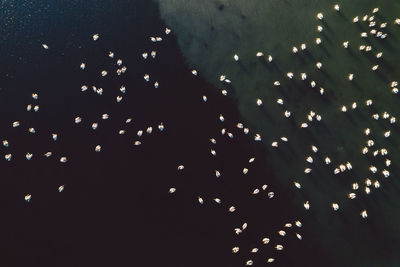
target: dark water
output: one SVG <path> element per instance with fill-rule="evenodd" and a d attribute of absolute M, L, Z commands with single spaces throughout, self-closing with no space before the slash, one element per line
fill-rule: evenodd
<path fill-rule="evenodd" d="M 1 5 L 1 122 L 1 138 L 9 140 L 10 148 L 2 148 L 2 154 L 13 153 L 12 162 L 2 160 L 1 199 L 2 223 L 0 266 L 241 266 L 249 258 L 243 254 L 236 257 L 231 254 L 231 247 L 238 245 L 245 251 L 260 246 L 262 237 L 271 235 L 271 245 L 256 257 L 263 258 L 281 255 L 282 263 L 293 262 L 292 256 L 300 241 L 295 240 L 294 233 L 284 242 L 285 250 L 279 254 L 271 246 L 278 243 L 276 231 L 296 218 L 295 213 L 279 196 L 286 192 L 276 187 L 263 161 L 256 161 L 246 177 L 240 173 L 250 157 L 263 158 L 263 148 L 251 145 L 250 138 L 240 136 L 233 126 L 241 119 L 234 103 L 218 95 L 216 89 L 199 79 L 194 79 L 179 51 L 174 34 L 157 46 L 148 41 L 149 36 L 161 34 L 166 26 L 159 20 L 157 5 L 146 1 L 121 1 L 117 2 L 79 1 L 58 2 L 50 1 L 32 2 L 28 1 L 18 2 L 3 1 Z M 119 77 L 110 74 L 105 78 L 100 78 L 99 72 L 104 69 L 115 69 L 115 63 L 106 56 L 111 49 L 128 67 L 127 75 Z M 268 201 L 265 193 L 254 198 L 250 192 L 266 183 L 278 196 Z M 141 138 L 143 144 L 138 147 L 133 146 L 137 129 L 145 130 L 149 125 L 155 128 L 152 135 Z M 106 92 L 100 97 L 89 91 L 83 93 L 79 90 L 82 84 L 102 86 Z M 34 103 L 31 92 L 39 93 L 40 112 L 30 113 L 25 111 L 26 104 Z M 143 80 L 143 73 L 149 73 L 159 81 L 160 86 L 157 90 Z M 232 230 L 245 222 L 249 223 L 249 230 L 239 239 Z M 142 61 L 141 52 L 157 49 L 156 60 Z M 114 103 L 121 83 L 127 87 L 127 93 L 120 104 Z M 218 156 L 213 160 L 209 154 L 210 137 L 215 137 Z M 228 137 L 219 138 L 222 126 L 230 129 L 236 137 L 232 142 Z M 164 133 L 159 133 L 156 127 L 161 121 L 166 126 Z M 24 159 L 26 151 L 35 154 L 31 162 Z M 102 113 L 110 113 L 110 119 L 106 121 L 99 120 Z M 68 164 L 62 164 L 57 161 L 62 156 L 68 156 Z M 18 120 L 22 123 L 19 128 L 11 128 L 11 122 Z M 53 156 L 47 160 L 41 156 L 48 151 L 53 151 Z M 172 196 L 166 193 L 173 185 L 178 191 Z M 78 125 L 74 124 L 75 116 L 81 116 L 84 121 Z M 133 124 L 124 126 L 124 122 L 127 117 L 133 117 Z M 94 146 L 102 144 L 102 153 L 94 153 Z M 23 201 L 27 193 L 33 195 L 30 204 Z M 179 164 L 185 164 L 185 170 L 179 174 L 176 170 Z M 205 206 L 198 205 L 197 196 L 205 198 Z M 217 196 L 224 202 L 219 206 L 211 200 Z M 95 43 L 90 36 L 100 32 L 100 39 Z M 86 62 L 87 68 L 83 73 L 79 68 L 80 62 Z M 89 129 L 92 122 L 100 123 L 96 131 Z M 33 135 L 27 132 L 27 127 L 35 127 L 37 133 Z M 232 215 L 227 211 L 234 204 L 238 211 Z M 227 120 L 222 124 L 217 120 L 221 112 Z M 118 129 L 127 129 L 127 135 L 117 135 Z M 58 133 L 57 143 L 51 140 L 52 132 Z M 215 168 L 223 174 L 220 179 L 215 178 Z M 56 190 L 61 185 L 65 185 L 65 191 L 60 193 Z M 209 99 L 206 105 L 201 99 L 204 93 Z M 40 46 L 45 42 L 50 48 L 46 51 Z"/>
<path fill-rule="evenodd" d="M 166 25 L 160 18 L 158 6 L 151 1 L 113 1 L 36 1 L 2 1 L 0 5 L 0 110 L 1 138 L 10 141 L 10 148 L 1 148 L 1 154 L 13 153 L 12 162 L 1 161 L 0 209 L 2 213 L 0 266 L 244 266 L 248 259 L 253 259 L 256 266 L 264 266 L 268 257 L 276 258 L 275 266 L 397 266 L 398 241 L 395 235 L 389 240 L 390 233 L 368 237 L 369 230 L 388 226 L 375 218 L 358 229 L 345 227 L 351 220 L 344 215 L 339 226 L 342 230 L 329 250 L 319 245 L 325 234 L 309 225 L 327 223 L 316 215 L 306 219 L 304 209 L 292 205 L 298 198 L 292 189 L 284 186 L 272 170 L 276 166 L 266 161 L 268 150 L 251 140 L 253 135 L 245 136 L 235 126 L 237 122 L 248 123 L 239 113 L 237 100 L 223 97 L 218 89 L 200 77 L 194 77 L 180 50 L 174 30 L 168 37 L 163 32 Z M 293 223 L 297 218 L 304 222 L 304 228 L 287 230 L 287 237 L 281 237 L 276 233 L 288 222 Z M 26 105 L 33 102 L 31 92 L 39 93 L 40 112 L 34 113 L 25 112 Z M 133 146 L 138 129 L 144 130 L 153 125 L 154 133 L 140 138 L 142 146 Z M 365 255 L 362 246 L 345 248 L 353 237 L 377 252 Z M 82 84 L 105 88 L 103 96 L 95 95 L 89 90 L 83 93 L 79 90 Z M 265 191 L 254 197 L 250 192 L 268 183 L 268 191 L 275 191 L 275 197 L 269 200 Z M 123 76 L 114 75 L 118 57 L 129 68 Z M 145 72 L 161 84 L 157 89 L 142 80 Z M 115 101 L 122 83 L 127 87 L 127 93 L 119 105 Z M 250 226 L 243 234 L 236 236 L 233 229 L 245 222 Z M 157 58 L 143 61 L 141 53 L 157 50 Z M 235 135 L 233 141 L 219 133 L 223 127 Z M 160 44 L 151 43 L 148 36 L 164 36 Z M 333 224 L 322 227 L 331 236 L 337 231 Z M 31 162 L 24 159 L 26 151 L 35 154 Z M 240 245 L 240 254 L 232 255 L 231 248 Z M 99 119 L 102 113 L 110 113 L 110 119 L 106 121 Z M 27 192 L 33 196 L 30 204 L 23 201 Z M 21 127 L 13 129 L 10 123 L 19 119 Z M 161 121 L 166 126 L 162 134 L 156 128 Z M 51 140 L 51 132 L 59 133 L 57 143 Z M 284 251 L 276 251 L 273 247 L 277 244 L 285 245 Z M 110 70 L 107 78 L 101 78 L 100 73 L 104 69 Z M 94 153 L 94 146 L 102 144 L 102 153 Z M 41 156 L 49 150 L 54 155 L 47 160 Z M 100 124 L 96 131 L 89 129 L 93 121 Z M 59 163 L 58 158 L 68 156 L 68 164 Z M 253 256 L 248 252 L 256 246 L 261 250 Z M 295 231 L 305 236 L 301 242 L 295 238 Z M 215 159 L 209 155 L 213 146 L 218 153 Z M 80 125 L 74 124 L 76 115 L 84 119 Z M 175 170 L 180 163 L 186 165 L 182 173 Z M 262 245 L 262 237 L 270 237 L 270 244 Z M 167 193 L 170 186 L 178 189 L 172 196 Z M 37 133 L 33 135 L 27 132 L 28 127 L 35 127 Z M 196 200 L 199 195 L 206 201 L 202 207 Z M 108 50 L 115 53 L 115 60 L 107 58 Z M 86 62 L 86 71 L 79 70 L 80 62 Z M 218 180 L 214 175 L 215 168 L 223 174 Z M 233 215 L 227 210 L 233 204 L 237 210 Z M 250 168 L 246 177 L 241 173 L 244 166 Z M 94 43 L 91 36 L 100 33 L 100 39 Z M 247 163 L 249 157 L 257 157 L 252 166 Z M 127 135 L 119 136 L 118 129 L 126 129 Z M 208 138 L 217 138 L 217 145 L 211 145 Z M 66 190 L 59 194 L 57 187 L 64 184 Z M 215 197 L 223 199 L 219 206 L 213 201 Z M 221 113 L 225 116 L 224 124 L 217 119 Z M 132 124 L 125 125 L 124 120 L 133 117 Z M 208 103 L 202 102 L 202 95 L 208 95 Z M 40 46 L 45 42 L 50 48 L 46 51 Z"/>

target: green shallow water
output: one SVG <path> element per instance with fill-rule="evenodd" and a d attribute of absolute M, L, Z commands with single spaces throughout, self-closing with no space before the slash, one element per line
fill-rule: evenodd
<path fill-rule="evenodd" d="M 293 189 L 293 206 L 297 207 L 305 222 L 308 239 L 315 245 L 323 248 L 326 266 L 398 266 L 400 262 L 397 252 L 400 247 L 399 210 L 400 200 L 397 163 L 400 159 L 398 131 L 396 124 L 391 126 L 387 120 L 372 120 L 372 114 L 386 112 L 398 118 L 400 108 L 398 96 L 391 93 L 390 82 L 400 78 L 400 55 L 398 47 L 400 39 L 400 26 L 394 25 L 394 19 L 400 16 L 400 2 L 363 0 L 342 1 L 340 13 L 333 11 L 333 5 L 337 2 L 300 0 L 296 1 L 206 1 L 163 0 L 158 2 L 162 18 L 177 36 L 180 47 L 189 65 L 199 71 L 200 75 L 219 89 L 228 89 L 228 96 L 235 99 L 246 125 L 250 127 L 252 135 L 260 132 L 267 153 L 266 164 L 272 165 L 280 184 Z M 389 26 L 383 30 L 389 33 L 388 39 L 382 40 L 372 37 L 363 40 L 359 33 L 370 30 L 366 23 L 352 24 L 352 17 L 370 14 L 374 7 L 381 8 L 375 17 L 378 24 L 387 20 Z M 387 169 L 392 173 L 388 179 L 380 173 L 384 168 L 384 157 L 360 154 L 368 139 L 376 141 L 373 150 L 385 147 L 393 164 Z M 311 122 L 308 129 L 300 129 L 300 124 L 307 121 L 306 115 L 311 109 L 322 116 L 321 123 Z M 348 161 L 352 162 L 353 170 L 337 175 L 333 175 L 333 168 Z M 363 193 L 366 178 L 380 181 L 380 189 L 371 188 L 371 195 Z M 255 55 L 259 50 L 274 57 L 273 65 L 260 60 Z M 360 186 L 355 200 L 348 200 L 352 182 L 358 182 Z M 290 142 L 280 144 L 279 148 L 272 148 L 270 144 L 285 135 Z M 301 43 L 307 43 L 307 50 L 294 55 L 291 51 L 292 46 L 300 47 Z M 361 44 L 370 45 L 374 48 L 368 55 L 357 50 Z M 230 86 L 219 81 L 221 73 L 233 82 Z M 340 205 L 340 212 L 334 213 L 330 206 L 333 201 Z M 368 212 L 368 220 L 361 220 L 359 213 L 365 208 Z M 308 200 L 312 203 L 310 211 L 304 211 L 303 203 Z M 327 166 L 322 162 L 325 156 L 332 158 L 332 164 Z M 282 115 L 286 108 L 293 113 L 288 120 Z M 318 60 L 323 63 L 322 71 L 318 71 L 314 65 Z M 383 133 L 390 128 L 392 135 L 389 139 L 383 138 Z M 374 174 L 369 171 L 370 164 L 378 167 L 378 173 Z M 286 79 L 286 72 L 293 72 L 296 77 L 292 80 Z M 325 18 L 322 22 L 316 19 L 317 12 L 322 12 Z M 307 72 L 307 79 L 304 83 L 299 77 L 301 72 Z M 309 154 L 314 158 L 314 164 L 308 164 L 305 160 Z M 295 180 L 302 184 L 302 189 L 298 190 L 292 185 Z M 351 49 L 344 49 L 341 44 L 348 39 Z M 373 107 L 365 107 L 366 99 L 373 99 Z M 285 106 L 276 105 L 276 98 L 283 98 Z M 354 81 L 350 82 L 346 79 L 349 73 L 355 73 Z M 373 56 L 381 50 L 384 58 L 378 60 Z M 363 132 L 366 127 L 371 128 L 371 134 L 368 138 Z M 323 43 L 317 47 L 315 43 L 315 37 L 320 37 Z M 316 32 L 317 24 L 325 27 L 322 33 Z M 357 110 L 351 110 L 351 102 L 358 102 Z M 262 108 L 256 105 L 257 97 L 263 100 Z M 319 150 L 315 155 L 311 150 L 311 145 L 317 146 Z M 371 66 L 380 64 L 379 70 L 373 73 Z M 305 174 L 304 169 L 308 166 L 314 170 L 309 174 Z M 346 105 L 349 111 L 344 113 L 340 110 L 342 105 Z M 278 88 L 272 85 L 277 79 L 282 83 Z M 234 53 L 240 56 L 239 63 L 233 60 Z M 318 91 L 320 86 L 326 90 L 322 97 Z M 309 87 L 312 79 L 318 85 L 314 88 Z"/>

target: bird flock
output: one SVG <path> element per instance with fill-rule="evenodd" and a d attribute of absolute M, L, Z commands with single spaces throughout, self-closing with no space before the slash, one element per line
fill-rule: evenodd
<path fill-rule="evenodd" d="M 369 195 L 380 188 L 383 180 L 390 178 L 391 157 L 389 147 L 385 146 L 386 140 L 392 138 L 397 117 L 388 110 L 380 110 L 376 107 L 374 97 L 363 96 L 337 107 L 337 113 L 353 113 L 365 106 L 368 122 L 371 126 L 364 129 L 360 132 L 365 140 L 365 144 L 359 148 L 358 156 L 370 161 L 364 177 L 346 181 L 349 185 L 347 194 L 338 199 L 334 199 L 325 207 L 339 213 L 344 202 L 355 199 L 362 194 Z M 387 29 L 389 24 L 400 26 L 399 17 L 394 22 L 384 21 L 378 22 L 379 8 L 374 8 L 370 14 L 354 16 L 348 24 L 362 25 L 360 35 L 365 44 L 355 47 L 349 41 L 344 40 L 335 44 L 343 49 L 350 50 L 375 59 L 370 67 L 373 75 L 381 70 L 384 60 L 384 51 L 376 50 L 374 41 L 384 42 L 391 37 Z M 253 256 L 268 245 L 276 251 L 265 259 L 264 263 L 273 263 L 279 259 L 279 252 L 285 249 L 285 239 L 289 234 L 302 241 L 302 217 L 282 222 L 280 229 L 274 229 L 268 236 L 260 235 L 259 240 L 254 240 L 254 247 L 249 251 L 243 251 L 237 243 L 251 225 L 234 217 L 236 227 L 231 230 L 237 241 L 231 248 L 232 254 L 246 254 L 248 258 L 243 264 L 250 266 L 256 263 Z M 351 159 L 343 161 L 334 157 L 332 151 L 321 151 L 317 144 L 312 142 L 308 146 L 304 159 L 300 159 L 305 168 L 297 171 L 298 177 L 288 179 L 287 186 L 299 191 L 303 190 L 304 186 L 301 180 L 323 166 L 334 176 L 340 176 L 348 173 L 354 174 L 356 169 L 363 166 L 353 166 Z M 258 145 L 265 145 L 271 148 L 270 153 L 276 153 L 292 141 L 286 136 L 270 137 L 252 130 L 242 122 L 236 122 L 236 129 L 229 129 L 223 126 L 226 119 L 223 113 L 215 114 L 222 126 L 219 137 L 213 136 L 209 137 L 209 155 L 214 160 L 220 155 L 215 147 L 219 138 L 235 139 L 237 134 L 247 136 Z M 306 131 L 314 127 L 320 127 L 325 121 L 324 113 L 311 109 L 305 114 L 295 114 L 283 93 L 282 97 L 275 100 L 258 98 L 254 100 L 254 104 L 261 109 L 266 105 L 277 105 L 282 108 L 282 120 L 294 120 L 298 131 Z M 278 90 L 291 82 L 302 82 L 322 97 L 329 97 L 321 82 L 314 78 L 312 73 L 303 72 L 297 73 L 288 70 L 282 72 L 282 79 L 273 81 L 272 87 Z M 95 119 L 88 118 L 83 114 L 75 114 L 70 121 L 71 127 L 81 127 L 94 132 L 109 120 L 120 118 L 120 114 L 102 113 Z M 232 200 L 227 201 L 218 196 L 209 199 L 201 195 L 193 196 L 193 205 L 199 205 L 203 208 L 208 208 L 206 204 L 224 207 L 226 214 L 241 213 Z M 323 46 L 325 28 L 323 11 L 316 15 L 317 26 L 316 31 L 321 34 L 312 44 L 302 43 L 293 46 L 289 53 L 300 56 L 306 53 L 310 46 Z M 49 150 L 37 152 L 26 151 L 25 157 L 27 161 L 56 157 L 59 164 L 66 164 L 75 156 Z M 128 75 L 128 69 L 121 58 L 117 58 L 110 50 L 105 56 L 111 61 L 115 69 L 105 69 L 98 73 L 99 77 Z M 151 135 L 156 131 L 163 133 L 166 127 L 162 121 L 156 125 L 147 125 L 136 131 L 130 145 L 141 146 L 143 135 Z M 262 194 L 266 201 L 278 196 L 268 184 L 254 186 L 251 191 L 245 193 L 251 197 Z M 80 85 L 81 94 L 90 94 L 103 97 L 104 89 L 102 87 L 87 83 Z M 36 92 L 32 92 L 30 100 L 25 111 L 40 114 L 40 95 Z M 225 74 L 219 74 L 218 81 L 224 86 L 220 93 L 224 96 L 230 96 L 230 85 L 234 83 L 234 79 Z M 262 51 L 255 51 L 254 56 L 267 64 L 277 64 L 274 56 Z M 23 125 L 18 119 L 10 123 L 16 131 L 23 131 L 27 128 L 28 132 L 33 135 L 38 131 L 32 126 Z M 123 102 L 129 88 L 121 83 L 115 96 L 115 105 Z M 150 73 L 143 73 L 144 83 L 162 89 L 163 85 Z M 149 37 L 149 41 L 158 45 L 171 33 L 171 29 L 167 28 L 160 34 Z M 246 176 L 251 170 L 256 158 L 251 156 L 242 168 L 241 175 Z M 126 117 L 117 132 L 120 136 L 127 134 L 126 126 L 134 121 L 132 117 Z M 156 50 L 139 53 L 142 60 L 150 60 L 156 58 L 158 54 Z M 303 193 L 304 201 L 298 205 L 307 212 L 313 208 L 313 203 Z M 164 191 L 172 198 L 181 190 L 186 190 L 172 185 Z M 49 132 L 47 137 L 55 142 L 62 142 L 63 135 L 56 132 Z M 394 95 L 398 94 L 398 81 L 390 81 L 387 89 Z M 356 73 L 349 73 L 344 77 L 350 84 L 362 78 Z M 175 166 L 178 175 L 186 171 L 185 159 L 181 158 L 179 166 Z M 217 179 L 224 179 L 224 173 L 219 168 L 210 170 Z M 315 71 L 324 71 L 324 62 L 319 60 L 315 63 Z M 373 123 L 384 126 L 384 133 L 373 132 Z M 99 143 L 92 148 L 93 153 L 103 153 L 103 145 Z M 90 64 L 86 62 L 77 62 L 77 67 L 84 72 Z M 364 208 L 359 210 L 359 216 L 363 219 L 368 219 L 368 210 Z M 34 197 L 28 191 L 23 196 L 26 202 L 34 201 Z M 20 157 L 7 152 L 4 156 L 6 161 L 12 161 L 14 157 Z M 192 68 L 191 73 L 196 80 L 200 75 L 200 71 Z M 208 104 L 209 97 L 201 94 L 198 100 Z M 66 185 L 62 184 L 54 189 L 61 193 L 66 189 Z M 6 139 L 1 142 L 6 149 L 13 145 Z M 334 4 L 332 12 L 341 13 L 339 4 Z M 242 60 L 240 55 L 234 53 L 233 60 L 238 63 Z M 92 36 L 93 42 L 98 41 L 102 36 L 97 33 Z M 43 42 L 42 46 L 46 51 L 52 48 Z"/>

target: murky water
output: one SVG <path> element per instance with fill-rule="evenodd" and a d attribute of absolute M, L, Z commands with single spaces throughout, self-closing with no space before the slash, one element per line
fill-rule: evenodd
<path fill-rule="evenodd" d="M 180 47 L 189 65 L 199 70 L 206 79 L 220 89 L 227 88 L 229 97 L 235 99 L 242 115 L 254 131 L 260 133 L 267 148 L 267 163 L 272 165 L 281 184 L 297 192 L 292 204 L 300 210 L 307 199 L 311 202 L 311 211 L 303 211 L 309 225 L 308 236 L 315 242 L 314 246 L 322 246 L 333 266 L 397 266 L 399 259 L 395 252 L 399 245 L 400 231 L 396 225 L 399 221 L 398 212 L 399 197 L 397 175 L 399 171 L 396 166 L 390 166 L 391 177 L 385 179 L 380 172 L 385 168 L 382 159 L 360 154 L 368 139 L 376 140 L 373 150 L 384 147 L 389 150 L 389 157 L 395 162 L 399 161 L 397 126 L 391 127 L 388 121 L 375 121 L 370 117 L 375 113 L 381 114 L 385 111 L 396 117 L 400 112 L 398 96 L 391 93 L 390 82 L 400 78 L 398 41 L 400 37 L 400 28 L 393 23 L 400 10 L 400 3 L 392 1 L 341 1 L 340 13 L 333 11 L 333 1 L 255 1 L 251 3 L 240 1 L 158 1 L 161 14 L 167 25 L 175 29 Z M 351 22 L 354 17 L 369 14 L 375 6 L 381 9 L 375 17 L 378 24 L 387 20 L 389 36 L 387 40 L 360 38 L 360 32 L 369 31 L 368 24 L 355 24 Z M 381 189 L 372 189 L 370 196 L 363 192 L 366 178 L 381 182 Z M 339 175 L 333 175 L 335 166 L 348 161 L 352 162 L 353 170 Z M 323 117 L 321 123 L 307 121 L 307 113 L 312 110 Z M 347 194 L 352 191 L 351 185 L 355 181 L 361 185 L 354 200 L 348 199 Z M 273 56 L 273 64 L 258 59 L 255 55 L 259 51 Z M 278 141 L 282 135 L 289 139 L 289 144 L 281 143 L 277 149 L 270 146 L 273 141 Z M 307 44 L 307 52 L 291 53 L 292 46 L 300 47 L 301 42 Z M 365 207 L 369 212 L 369 222 L 362 221 L 359 214 Z M 361 44 L 373 46 L 371 53 L 358 51 Z M 232 82 L 230 86 L 219 81 L 220 74 L 226 75 Z M 340 205 L 340 212 L 336 213 L 329 207 L 333 201 Z M 326 167 L 323 161 L 326 155 L 333 159 L 333 164 Z M 369 170 L 370 165 L 376 165 L 380 171 L 373 175 Z M 383 138 L 383 133 L 390 128 L 393 137 L 387 139 Z M 298 191 L 293 185 L 293 181 L 299 181 L 304 187 Z M 324 13 L 324 21 L 318 21 L 315 15 L 319 12 Z M 373 108 L 364 106 L 367 99 L 373 99 Z M 305 160 L 308 155 L 313 156 L 314 162 L 311 166 Z M 292 112 L 292 116 L 287 120 L 283 114 L 286 109 Z M 294 72 L 294 81 L 286 78 L 286 72 Z M 299 77 L 302 72 L 307 73 L 307 81 L 301 81 Z M 320 60 L 323 64 L 322 71 L 317 70 L 315 65 Z M 300 129 L 301 122 L 308 122 L 310 126 L 306 129 Z M 372 129 L 370 137 L 363 134 L 366 127 Z M 277 97 L 284 99 L 284 107 L 276 103 Z M 348 73 L 355 73 L 353 82 L 347 80 Z M 311 144 L 319 148 L 318 154 L 312 153 Z M 343 49 L 343 41 L 349 41 L 350 49 Z M 256 105 L 257 98 L 263 99 L 262 108 Z M 383 59 L 376 59 L 375 54 L 383 51 Z M 376 73 L 370 69 L 376 64 L 381 66 Z M 309 174 L 305 174 L 304 169 L 308 166 L 314 170 Z M 322 44 L 318 46 L 314 42 L 317 37 L 321 38 Z M 348 113 L 340 112 L 343 105 L 347 105 Z M 239 63 L 233 60 L 234 53 L 240 56 Z M 357 102 L 357 110 L 351 110 L 352 102 Z M 278 88 L 272 84 L 278 80 L 282 83 Z M 317 84 L 314 89 L 309 84 L 313 79 Z M 319 87 L 324 87 L 325 93 L 321 97 Z M 317 25 L 324 27 L 321 33 L 317 32 Z"/>

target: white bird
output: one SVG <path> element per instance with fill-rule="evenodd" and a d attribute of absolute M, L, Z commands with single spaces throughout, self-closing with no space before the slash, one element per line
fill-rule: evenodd
<path fill-rule="evenodd" d="M 221 199 L 217 198 L 214 198 L 214 200 L 217 204 L 221 204 L 222 203 Z"/>
<path fill-rule="evenodd" d="M 12 154 L 7 154 L 6 153 L 5 158 L 7 161 L 11 161 L 12 157 Z"/>
<path fill-rule="evenodd" d="M 98 144 L 95 148 L 95 152 L 100 152 L 101 150 L 101 146 L 99 145 Z"/>
<path fill-rule="evenodd" d="M 301 184 L 297 182 L 294 182 L 295 187 L 299 189 L 301 189 Z"/>
<path fill-rule="evenodd" d="M 367 211 L 365 210 L 363 210 L 360 214 L 362 218 L 367 218 L 368 216 Z"/>
<path fill-rule="evenodd" d="M 86 63 L 81 63 L 80 66 L 81 69 L 84 70 L 86 65 L 84 64 Z"/>
<path fill-rule="evenodd" d="M 356 194 L 354 193 L 349 193 L 348 196 L 350 199 L 355 199 L 356 198 Z"/>
<path fill-rule="evenodd" d="M 210 149 L 210 153 L 214 156 L 216 156 L 216 151 L 212 149 Z"/>
<path fill-rule="evenodd" d="M 285 236 L 286 234 L 286 232 L 282 230 L 281 230 L 277 232 L 280 234 L 278 235 Z"/>
<path fill-rule="evenodd" d="M 48 49 L 49 49 L 48 45 L 47 45 L 43 43 L 42 46 L 43 48 L 47 50 Z"/>
<path fill-rule="evenodd" d="M 336 11 L 340 11 L 340 6 L 337 4 L 334 5 L 334 10 Z"/>
<path fill-rule="evenodd" d="M 260 134 L 256 134 L 254 137 L 254 140 L 257 141 L 261 141 L 261 137 Z M 247 129 L 246 127 L 245 129 Z"/>
<path fill-rule="evenodd" d="M 307 128 L 308 126 L 308 124 L 306 123 L 302 123 L 300 127 L 303 128 Z"/>
<path fill-rule="evenodd" d="M 264 190 L 264 192 L 267 188 L 269 186 L 265 184 L 262 186 L 262 190 Z"/>
<path fill-rule="evenodd" d="M 33 156 L 34 155 L 28 152 L 27 154 L 26 152 L 26 158 L 27 160 L 31 160 L 31 159 Z"/>
<path fill-rule="evenodd" d="M 24 198 L 26 202 L 30 202 L 30 201 L 32 197 L 30 194 L 27 194 L 27 196 L 26 194 Z"/>
<path fill-rule="evenodd" d="M 175 192 L 176 192 L 176 188 L 172 187 L 171 187 L 168 192 L 171 194 Z"/>
<path fill-rule="evenodd" d="M 99 34 L 94 34 L 92 37 L 94 41 L 98 40 L 99 38 Z"/>
<path fill-rule="evenodd" d="M 251 253 L 257 253 L 258 252 L 258 248 L 253 248 L 251 251 Z"/>
<path fill-rule="evenodd" d="M 65 187 L 63 186 L 65 185 L 62 185 L 58 187 L 58 191 L 61 192 L 63 191 Z"/>
<path fill-rule="evenodd" d="M 339 205 L 336 203 L 332 203 L 332 207 L 334 211 L 337 211 L 339 209 Z"/>

